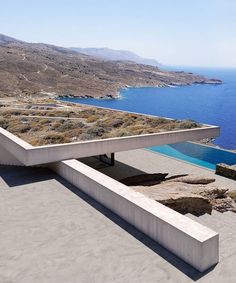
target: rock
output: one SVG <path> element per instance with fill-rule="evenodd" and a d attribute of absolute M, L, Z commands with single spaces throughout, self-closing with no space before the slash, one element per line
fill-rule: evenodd
<path fill-rule="evenodd" d="M 196 188 L 196 185 L 192 185 L 184 183 L 176 182 L 161 182 L 163 183 L 152 186 L 147 187 L 141 186 L 133 186 L 134 190 L 144 194 L 149 197 L 183 214 L 190 213 L 198 216 L 206 213 L 210 214 L 212 210 L 212 206 L 210 200 L 203 196 L 195 192 Z M 203 190 L 202 186 L 200 190 Z"/>
<path fill-rule="evenodd" d="M 186 176 L 174 179 L 175 182 L 180 182 L 190 184 L 205 184 L 203 185 L 209 184 L 215 182 L 215 179 L 214 178 L 210 178 L 202 176 L 197 176 L 189 175 L 191 176 Z"/>
<path fill-rule="evenodd" d="M 159 202 L 174 210 L 179 212 L 180 213 L 185 214 L 190 213 L 199 216 L 206 213 L 211 214 L 212 208 L 212 207 L 208 199 L 202 197 L 197 195 L 187 196 L 183 196 L 179 195 L 173 198 L 168 198 L 164 200 L 159 200 Z"/>
<path fill-rule="evenodd" d="M 228 197 L 224 197 L 226 198 L 216 199 L 218 198 L 211 200 L 211 202 L 213 209 L 218 210 L 216 211 L 222 212 L 222 213 L 227 211 L 231 211 L 236 213 L 236 207 L 235 203 L 232 198 Z"/>
<path fill-rule="evenodd" d="M 165 180 L 165 179 L 168 174 L 169 173 L 158 173 L 154 174 L 142 174 L 125 178 L 125 179 L 120 180 L 118 181 L 128 186 L 138 186 L 136 185 L 145 186 L 149 186 L 154 185 L 161 182 L 161 181 Z"/>
<path fill-rule="evenodd" d="M 212 187 L 214 186 L 208 187 L 207 186 L 201 189 L 198 189 L 196 192 L 205 197 L 209 199 L 209 200 L 218 199 L 226 198 L 227 197 L 226 192 L 229 190 L 226 188 Z"/>
<path fill-rule="evenodd" d="M 218 211 L 224 213 L 222 212 L 231 211 L 236 212 L 236 205 L 233 199 L 233 198 L 230 197 L 230 192 L 227 191 L 230 190 L 226 188 L 212 187 L 206 187 L 197 191 L 202 196 L 206 198 L 211 202 L 212 208 Z"/>
<path fill-rule="evenodd" d="M 236 211 L 236 204 L 233 199 L 228 196 L 228 188 L 221 187 L 209 184 L 206 185 L 202 184 L 196 184 L 197 179 L 200 182 L 205 183 L 209 182 L 210 179 L 200 177 L 198 178 L 190 176 L 188 177 L 190 178 L 182 177 L 175 179 L 169 180 L 165 180 L 154 185 L 146 186 L 138 185 L 140 186 L 131 186 L 134 190 L 144 194 L 149 197 L 179 212 L 184 214 L 189 213 L 193 214 L 197 216 L 207 213 L 211 213 L 212 209 L 222 212 L 229 211 Z M 185 182 L 186 180 L 191 181 L 195 181 L 192 183 Z M 180 182 L 183 180 L 184 182 Z"/>
<path fill-rule="evenodd" d="M 155 174 L 143 174 L 126 178 L 120 181 L 121 182 L 132 187 L 136 191 L 142 193 L 148 197 L 153 199 L 183 214 L 190 213 L 198 216 L 206 213 L 211 214 L 212 209 L 222 212 L 228 211 L 232 211 L 236 212 L 236 203 L 233 201 L 236 200 L 236 190 L 232 191 L 229 191 L 230 188 L 220 187 L 212 184 L 216 179 L 203 176 L 187 175 L 172 176 L 166 179 L 167 173 L 157 173 Z"/>

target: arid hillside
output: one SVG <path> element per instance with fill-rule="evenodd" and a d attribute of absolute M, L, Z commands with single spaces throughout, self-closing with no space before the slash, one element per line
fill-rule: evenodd
<path fill-rule="evenodd" d="M 38 97 L 43 96 L 65 96 L 88 97 L 116 97 L 119 89 L 128 86 L 166 86 L 172 84 L 213 83 L 220 83 L 221 81 L 206 78 L 189 73 L 163 71 L 156 67 L 146 65 L 142 65 L 126 61 L 105 61 L 81 54 L 65 48 L 44 44 L 27 43 L 10 38 L 0 34 L 0 97 L 35 95 Z"/>

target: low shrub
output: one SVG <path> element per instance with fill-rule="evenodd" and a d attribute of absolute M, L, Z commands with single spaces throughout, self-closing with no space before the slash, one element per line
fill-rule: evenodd
<path fill-rule="evenodd" d="M 25 133 L 31 130 L 31 128 L 29 124 L 25 124 L 17 123 L 19 121 L 16 121 L 16 123 L 13 123 L 9 126 L 8 126 L 7 130 L 14 134 L 18 134 L 21 133 L 19 134 Z"/>
<path fill-rule="evenodd" d="M 66 120 L 56 129 L 60 132 L 66 132 L 66 131 L 79 128 L 83 128 L 84 126 L 84 124 L 83 123 L 79 121 L 78 122 L 76 121 L 70 120 Z"/>
<path fill-rule="evenodd" d="M 88 129 L 86 133 L 93 137 L 100 137 L 105 133 L 105 129 L 103 127 L 99 127 L 96 126 L 88 128 Z"/>
<path fill-rule="evenodd" d="M 91 135 L 90 135 L 86 133 L 83 133 L 79 135 L 79 140 L 83 141 L 90 140 L 92 139 Z"/>
<path fill-rule="evenodd" d="M 9 125 L 9 124 L 8 120 L 3 118 L 0 118 L 0 127 L 4 128 L 2 129 L 7 129 Z"/>
<path fill-rule="evenodd" d="M 199 127 L 200 125 L 196 122 L 192 120 L 184 120 L 178 123 L 178 128 L 181 129 L 187 129 Z"/>
<path fill-rule="evenodd" d="M 43 136 L 40 136 L 38 139 L 38 144 L 51 144 L 66 143 L 70 142 L 70 139 L 66 137 L 62 133 L 58 133 L 50 132 Z"/>
<path fill-rule="evenodd" d="M 92 116 L 89 116 L 86 120 L 87 123 L 91 123 L 96 122 L 99 118 L 99 117 L 95 115 L 90 115 Z"/>

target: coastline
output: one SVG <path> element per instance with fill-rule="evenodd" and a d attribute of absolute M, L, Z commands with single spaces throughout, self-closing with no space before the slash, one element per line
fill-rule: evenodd
<path fill-rule="evenodd" d="M 60 94 L 55 96 L 56 99 L 65 98 L 85 99 L 98 99 L 96 100 L 103 99 L 120 99 L 122 98 L 121 94 L 120 94 L 122 90 L 138 88 L 174 88 L 184 86 L 200 85 L 204 84 L 211 85 L 219 85 L 225 83 L 221 80 L 217 79 L 208 79 L 205 81 L 200 82 L 184 83 L 173 83 L 175 82 L 168 84 L 164 83 L 155 85 L 138 85 L 140 84 L 134 85 L 125 85 L 121 87 L 114 90 L 114 94 L 108 94 L 101 96 L 83 95 L 79 95 L 79 96 L 71 94 L 69 95 L 64 95 Z"/>

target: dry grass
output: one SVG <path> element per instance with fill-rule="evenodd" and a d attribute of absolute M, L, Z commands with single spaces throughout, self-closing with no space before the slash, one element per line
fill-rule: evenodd
<path fill-rule="evenodd" d="M 71 108 L 50 109 L 46 110 L 42 109 L 38 111 L 27 105 L 24 110 L 17 110 L 4 107 L 0 109 L 1 118 L 0 119 L 0 126 L 33 145 L 40 145 L 64 143 L 89 140 L 128 136 L 135 135 L 156 133 L 160 132 L 194 128 L 202 126 L 191 120 L 178 121 L 135 114 L 120 112 L 84 106 L 75 106 Z"/>

